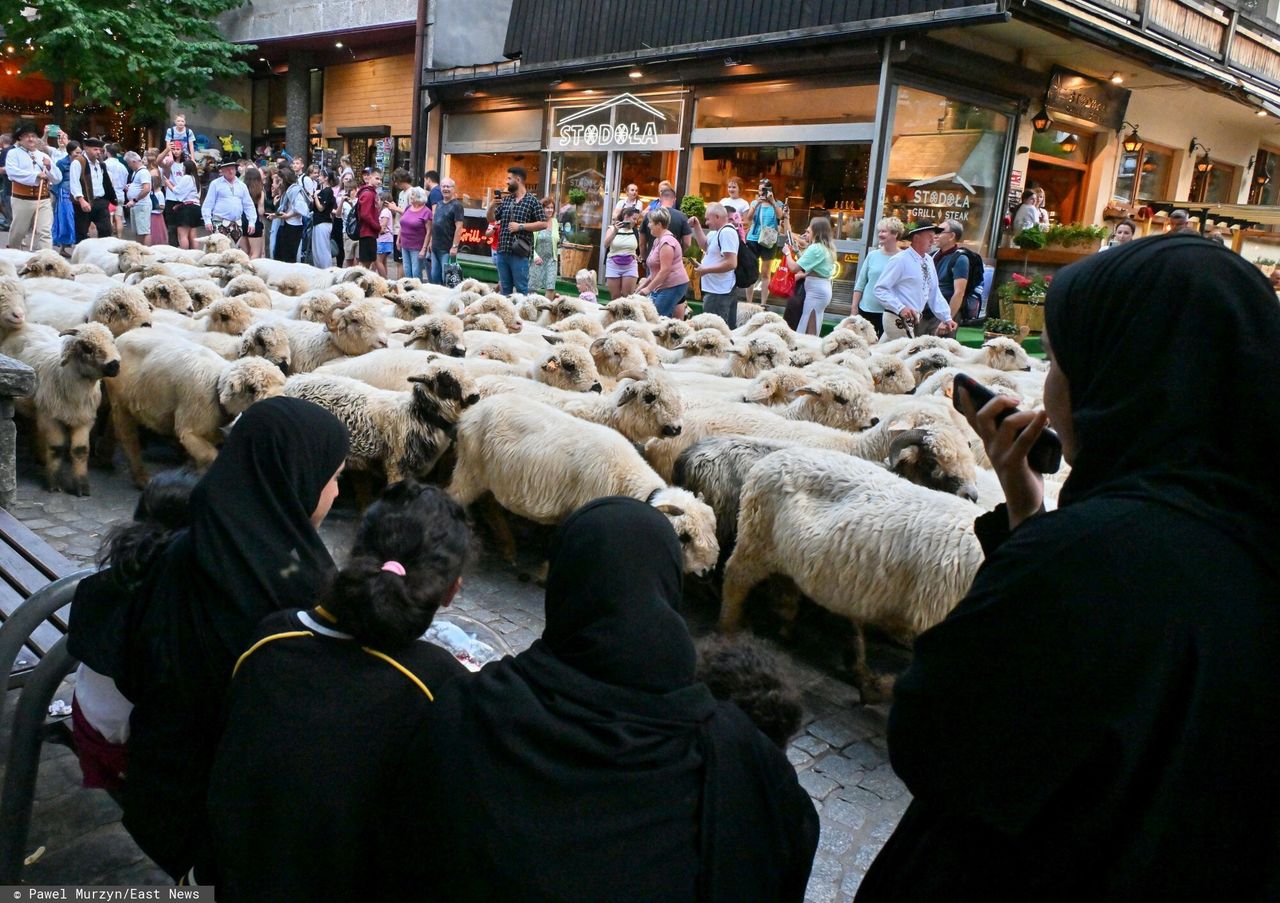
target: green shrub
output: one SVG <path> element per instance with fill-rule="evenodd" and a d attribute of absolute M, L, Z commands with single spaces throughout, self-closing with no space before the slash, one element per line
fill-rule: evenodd
<path fill-rule="evenodd" d="M 1036 227 L 1031 227 L 1020 231 L 1014 238 L 1014 243 L 1020 248 L 1026 250 L 1036 250 L 1043 249 L 1047 243 L 1047 233 Z"/>
<path fill-rule="evenodd" d="M 1008 320 L 995 318 L 989 318 L 984 321 L 983 327 L 985 332 L 1006 335 L 1016 335 L 1020 332 L 1016 324 Z"/>
<path fill-rule="evenodd" d="M 690 218 L 697 217 L 700 221 L 705 215 L 706 209 L 706 205 L 701 197 L 693 195 L 686 195 L 680 200 L 679 207 L 680 211 Z"/>
<path fill-rule="evenodd" d="M 567 194 L 567 198 L 569 203 L 575 206 L 585 203 L 587 199 L 587 194 L 584 189 L 576 188 L 570 188 Z"/>

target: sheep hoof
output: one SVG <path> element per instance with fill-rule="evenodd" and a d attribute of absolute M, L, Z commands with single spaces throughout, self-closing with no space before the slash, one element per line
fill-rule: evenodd
<path fill-rule="evenodd" d="M 80 477 L 75 482 L 73 493 L 78 497 L 87 497 L 91 496 L 90 484 L 87 477 Z"/>
<path fill-rule="evenodd" d="M 862 675 L 855 674 L 854 682 L 860 692 L 862 705 L 874 705 L 887 704 L 893 702 L 893 689 L 895 682 L 895 677 L 891 675 L 878 675 L 867 673 Z"/>

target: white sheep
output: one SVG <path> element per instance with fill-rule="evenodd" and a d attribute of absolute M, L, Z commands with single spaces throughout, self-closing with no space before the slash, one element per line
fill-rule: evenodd
<path fill-rule="evenodd" d="M 88 476 L 89 437 L 101 400 L 101 379 L 118 375 L 121 365 L 120 354 L 108 329 L 100 323 L 84 323 L 61 333 L 37 324 L 29 324 L 10 333 L 0 344 L 0 352 L 25 363 L 35 371 L 36 387 L 33 396 L 15 400 L 16 411 L 36 421 L 37 455 L 44 467 L 46 489 L 57 492 L 64 485 L 78 496 L 90 495 Z"/>
<path fill-rule="evenodd" d="M 790 353 L 784 341 L 773 333 L 763 329 L 755 332 L 742 343 L 732 346 L 728 349 L 729 359 L 723 375 L 741 378 L 754 378 L 762 372 L 778 366 L 789 365 Z"/>
<path fill-rule="evenodd" d="M 180 335 L 183 340 L 211 349 L 225 360 L 235 360 L 247 357 L 260 357 L 279 368 L 286 377 L 291 374 L 291 351 L 287 334 L 280 325 L 273 323 L 255 323 L 238 335 L 215 331 L 193 332 L 185 331 Z"/>
<path fill-rule="evenodd" d="M 156 433 L 176 437 L 198 467 L 206 468 L 216 457 L 222 429 L 257 400 L 281 394 L 285 381 L 284 373 L 267 361 L 256 356 L 228 362 L 213 351 L 175 338 L 159 331 L 133 331 L 120 338 L 121 365 L 119 377 L 108 388 L 113 429 L 127 457 L 135 485 L 144 486 L 148 478 L 138 434 L 139 424 Z"/>
<path fill-rule="evenodd" d="M 0 276 L 0 341 L 15 331 L 23 328 L 28 323 L 27 297 L 25 288 L 20 280 L 13 276 Z"/>
<path fill-rule="evenodd" d="M 132 329 L 153 325 L 153 308 L 139 290 L 131 286 L 115 285 L 100 294 L 88 304 L 43 292 L 28 293 L 28 313 L 31 320 L 62 330 L 70 329 L 84 322 L 97 322 L 106 326 L 116 337 Z"/>
<path fill-rule="evenodd" d="M 657 324 L 660 318 L 655 305 L 648 299 L 638 294 L 611 300 L 605 307 L 601 317 L 601 324 L 606 327 L 616 322 L 627 320 Z"/>
<path fill-rule="evenodd" d="M 450 444 L 454 427 L 465 408 L 480 400 L 475 387 L 455 369 L 443 364 L 434 364 L 408 379 L 412 386 L 408 392 L 374 388 L 361 381 L 329 373 L 309 373 L 291 377 L 285 388 L 285 395 L 307 400 L 326 408 L 346 425 L 350 438 L 347 465 L 358 470 L 368 470 L 378 464 L 384 471 L 388 482 L 396 482 L 407 477 L 426 478 Z"/>
<path fill-rule="evenodd" d="M 737 629 L 746 597 L 753 587 L 773 574 L 787 576 L 818 605 L 849 618 L 860 633 L 866 623 L 909 639 L 941 621 L 966 593 L 984 557 L 972 526 L 981 509 L 971 503 L 914 486 L 873 463 L 818 449 L 783 449 L 760 460 L 747 475 L 740 500 L 736 548 L 726 564 L 720 621 L 723 630 Z M 865 702 L 879 701 L 881 686 L 866 664 L 864 645 L 859 641 L 854 673 Z"/>
<path fill-rule="evenodd" d="M 585 503 L 604 496 L 625 495 L 647 502 L 667 516 L 682 544 L 686 572 L 704 573 L 715 566 L 719 553 L 713 512 L 707 505 L 683 489 L 668 487 L 637 453 L 629 440 L 610 428 L 579 420 L 553 407 L 515 395 L 503 394 L 484 399 L 467 411 L 458 424 L 457 463 L 448 492 L 460 502 L 469 506 L 489 491 L 504 509 L 539 523 L 556 524 Z"/>
<path fill-rule="evenodd" d="M 388 335 L 383 318 L 374 306 L 363 302 L 333 311 L 329 325 L 283 319 L 277 321 L 289 337 L 293 370 L 298 373 L 312 371 L 325 362 L 343 355 L 353 356 L 388 346 Z"/>

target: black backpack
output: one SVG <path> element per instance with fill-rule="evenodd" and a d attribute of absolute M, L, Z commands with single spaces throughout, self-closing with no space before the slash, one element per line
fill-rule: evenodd
<path fill-rule="evenodd" d="M 360 236 L 359 232 L 358 203 L 353 203 L 343 222 L 343 231 L 348 239 L 354 241 L 358 241 Z"/>
<path fill-rule="evenodd" d="M 760 274 L 758 257 L 745 241 L 740 240 L 734 272 L 736 288 L 747 288 L 757 283 Z M 716 234 L 726 228 L 733 229 L 733 226 L 723 226 Z"/>

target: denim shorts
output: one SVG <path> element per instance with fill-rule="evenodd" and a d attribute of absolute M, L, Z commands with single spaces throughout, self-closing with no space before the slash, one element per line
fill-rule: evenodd
<path fill-rule="evenodd" d="M 377 242 L 377 254 L 391 254 L 393 251 L 394 242 Z"/>
<path fill-rule="evenodd" d="M 689 283 L 685 283 L 661 289 L 651 293 L 650 298 L 660 315 L 670 317 L 680 302 L 685 298 Z"/>

